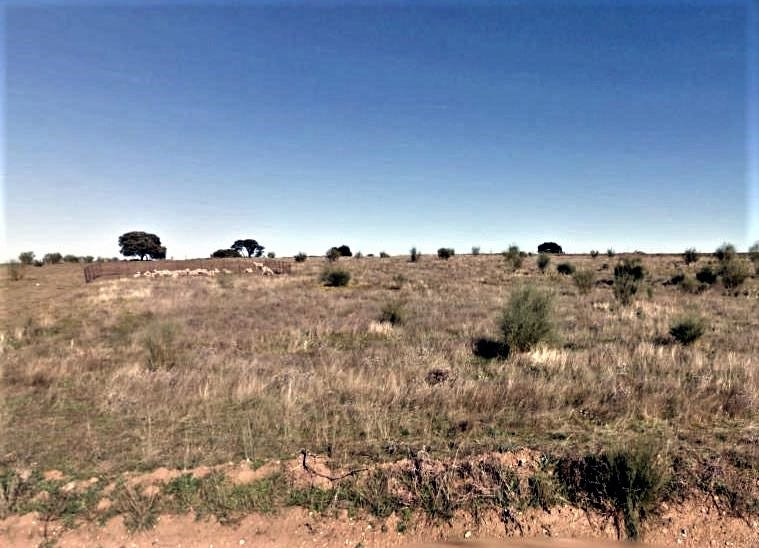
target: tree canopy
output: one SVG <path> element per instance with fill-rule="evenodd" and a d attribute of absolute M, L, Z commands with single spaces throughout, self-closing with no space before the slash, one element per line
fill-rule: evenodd
<path fill-rule="evenodd" d="M 211 255 L 212 258 L 238 258 L 242 255 L 235 249 L 229 249 L 219 249 L 213 252 Z"/>
<path fill-rule="evenodd" d="M 136 256 L 143 260 L 147 257 L 154 259 L 165 259 L 166 255 L 166 248 L 161 245 L 160 239 L 157 235 L 139 231 L 133 231 L 124 234 L 119 237 L 118 242 L 121 249 L 121 254 L 127 257 Z"/>
<path fill-rule="evenodd" d="M 240 256 L 244 252 L 249 257 L 261 257 L 265 248 L 265 247 L 261 245 L 254 239 L 241 239 L 236 241 L 232 244 L 231 249 L 236 250 Z"/>

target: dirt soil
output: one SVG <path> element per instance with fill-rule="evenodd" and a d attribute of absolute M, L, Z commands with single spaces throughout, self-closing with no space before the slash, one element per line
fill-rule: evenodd
<path fill-rule="evenodd" d="M 274 515 L 249 515 L 233 526 L 223 525 L 212 519 L 197 520 L 193 514 L 160 516 L 153 530 L 131 534 L 127 531 L 121 517 L 112 518 L 103 527 L 93 523 L 81 523 L 74 529 L 67 529 L 58 523 L 44 524 L 35 513 L 10 517 L 0 522 L 0 545 L 11 547 L 38 546 L 46 540 L 54 540 L 57 547 L 112 546 L 136 548 L 160 546 L 187 547 L 276 546 L 299 547 L 359 547 L 470 545 L 475 546 L 615 546 L 613 523 L 571 507 L 558 507 L 549 512 L 529 511 L 519 516 L 520 528 L 505 529 L 503 523 L 494 515 L 487 517 L 477 528 L 464 516 L 450 524 L 434 525 L 425 523 L 423 518 L 417 519 L 417 525 L 403 534 L 396 532 L 396 518 L 392 516 L 384 521 L 367 518 L 352 518 L 344 514 L 337 517 L 327 517 L 302 509 L 285 509 Z M 648 523 L 646 546 L 727 546 L 746 547 L 759 545 L 759 518 L 747 520 L 725 516 L 702 505 L 691 503 L 677 508 L 666 508 L 662 515 Z"/>

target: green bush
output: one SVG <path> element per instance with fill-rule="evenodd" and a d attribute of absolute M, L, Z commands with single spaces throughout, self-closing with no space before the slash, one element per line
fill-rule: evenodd
<path fill-rule="evenodd" d="M 48 253 L 43 256 L 43 261 L 47 264 L 57 264 L 61 262 L 63 258 L 60 253 L 54 252 L 56 253 Z"/>
<path fill-rule="evenodd" d="M 684 345 L 690 345 L 703 335 L 705 328 L 705 323 L 702 318 L 692 315 L 685 315 L 674 320 L 670 327 L 669 333 L 676 341 Z"/>
<path fill-rule="evenodd" d="M 598 257 L 599 255 L 599 251 L 597 250 L 591 250 L 590 253 L 591 257 L 594 259 Z"/>
<path fill-rule="evenodd" d="M 612 257 L 614 257 L 616 253 L 615 252 L 613 248 L 609 248 L 606 252 L 607 256 L 611 258 Z"/>
<path fill-rule="evenodd" d="M 275 252 L 271 251 L 267 253 L 267 258 L 273 259 L 277 257 L 276 256 Z"/>
<path fill-rule="evenodd" d="M 747 261 L 737 258 L 732 258 L 722 262 L 719 275 L 725 288 L 730 289 L 734 289 L 742 285 L 746 279 L 750 276 L 750 270 Z"/>
<path fill-rule="evenodd" d="M 500 321 L 500 329 L 503 335 L 504 341 L 511 349 L 518 351 L 528 351 L 539 343 L 549 341 L 555 337 L 555 327 L 552 319 L 553 309 L 552 295 L 538 290 L 531 286 L 525 286 L 513 292 L 502 314 Z"/>
<path fill-rule="evenodd" d="M 333 247 L 328 250 L 325 254 L 326 259 L 330 262 L 334 262 L 338 260 L 340 258 L 341 254 L 338 248 L 334 247 Z"/>
<path fill-rule="evenodd" d="M 299 263 L 304 262 L 307 260 L 307 256 L 305 252 L 300 252 L 294 256 L 294 260 Z"/>
<path fill-rule="evenodd" d="M 729 261 L 736 258 L 737 253 L 734 245 L 729 243 L 724 243 L 723 245 L 716 249 L 714 253 L 714 257 L 721 262 Z"/>
<path fill-rule="evenodd" d="M 714 284 L 717 280 L 717 275 L 710 266 L 703 266 L 696 274 L 696 279 L 700 282 L 704 284 L 710 285 Z"/>
<path fill-rule="evenodd" d="M 418 251 L 416 247 L 412 247 L 410 251 L 410 262 L 417 262 L 419 259 L 421 255 Z"/>
<path fill-rule="evenodd" d="M 642 522 L 653 513 L 665 496 L 670 472 L 670 465 L 649 445 L 633 445 L 617 451 L 603 453 L 599 455 L 588 455 L 582 458 L 567 457 L 560 459 L 557 465 L 557 477 L 564 486 L 569 501 L 582 507 L 589 507 L 605 514 L 622 516 L 622 525 L 629 538 L 636 539 L 642 536 Z"/>
<path fill-rule="evenodd" d="M 389 258 L 390 256 L 387 252 L 383 251 L 380 251 L 379 256 L 381 258 Z"/>
<path fill-rule="evenodd" d="M 594 273 L 591 269 L 576 270 L 572 275 L 574 281 L 578 289 L 579 293 L 584 295 L 589 293 L 592 289 L 594 280 Z"/>
<path fill-rule="evenodd" d="M 507 250 L 502 253 L 505 259 L 507 264 L 514 270 L 518 269 L 522 266 L 524 254 L 520 251 L 518 245 L 511 245 Z"/>
<path fill-rule="evenodd" d="M 27 251 L 19 254 L 18 258 L 21 264 L 28 265 L 33 264 L 35 255 L 34 251 Z"/>
<path fill-rule="evenodd" d="M 689 275 L 684 275 L 682 279 L 678 284 L 680 288 L 683 292 L 692 294 L 696 294 L 701 292 L 708 287 L 706 284 L 701 284 L 695 279 Z"/>
<path fill-rule="evenodd" d="M 557 272 L 563 275 L 572 275 L 575 271 L 575 266 L 568 262 L 564 262 L 557 265 Z"/>
<path fill-rule="evenodd" d="M 381 310 L 379 321 L 385 323 L 389 323 L 393 325 L 401 325 L 404 321 L 404 312 L 402 304 L 398 302 L 391 302 L 384 305 Z"/>
<path fill-rule="evenodd" d="M 683 255 L 683 259 L 687 266 L 698 261 L 698 254 L 695 248 L 689 248 L 684 251 Z"/>
<path fill-rule="evenodd" d="M 68 255 L 63 256 L 63 262 L 70 263 L 78 263 L 79 261 L 79 257 L 75 255 L 71 254 L 66 254 Z"/>
<path fill-rule="evenodd" d="M 539 269 L 542 273 L 544 273 L 548 266 L 550 262 L 550 258 L 548 255 L 544 254 L 539 254 L 536 262 Z"/>
<path fill-rule="evenodd" d="M 325 286 L 332 287 L 340 287 L 347 286 L 351 278 L 350 272 L 341 269 L 331 268 L 327 268 L 321 273 L 320 280 Z"/>
<path fill-rule="evenodd" d="M 442 259 L 446 260 L 455 255 L 455 250 L 452 248 L 440 248 L 437 250 L 437 254 L 440 259 Z"/>
<path fill-rule="evenodd" d="M 645 269 L 641 264 L 639 259 L 624 259 L 615 266 L 614 275 L 613 287 L 615 298 L 624 306 L 631 304 L 638 291 L 641 282 L 645 276 Z"/>
<path fill-rule="evenodd" d="M 474 256 L 476 256 L 480 254 L 480 247 L 478 246 L 473 246 L 471 250 L 471 254 Z"/>

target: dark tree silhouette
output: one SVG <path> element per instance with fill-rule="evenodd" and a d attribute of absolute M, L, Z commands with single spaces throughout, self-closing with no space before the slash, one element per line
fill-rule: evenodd
<path fill-rule="evenodd" d="M 235 249 L 229 249 L 219 249 L 213 252 L 211 255 L 212 258 L 238 258 L 242 255 Z"/>
<path fill-rule="evenodd" d="M 249 257 L 261 257 L 265 248 L 265 247 L 261 245 L 254 239 L 241 239 L 236 241 L 232 244 L 231 249 L 236 250 L 240 254 L 244 252 Z"/>
<path fill-rule="evenodd" d="M 120 236 L 118 242 L 121 249 L 121 254 L 127 257 L 136 256 L 143 260 L 147 257 L 154 259 L 165 259 L 166 255 L 166 248 L 161 245 L 160 239 L 157 235 L 139 231 L 131 231 Z"/>

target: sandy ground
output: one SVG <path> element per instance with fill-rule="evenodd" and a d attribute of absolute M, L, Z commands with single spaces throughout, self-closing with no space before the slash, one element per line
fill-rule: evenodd
<path fill-rule="evenodd" d="M 0 545 L 9 547 L 36 546 L 48 539 L 60 547 L 109 546 L 134 548 L 151 547 L 230 547 L 234 546 L 289 547 L 362 547 L 470 545 L 475 546 L 615 546 L 613 524 L 574 508 L 558 507 L 549 512 L 529 511 L 519 516 L 521 530 L 513 527 L 507 531 L 495 515 L 488 517 L 476 528 L 465 516 L 449 525 L 428 525 L 421 517 L 408 532 L 396 533 L 396 518 L 392 516 L 383 522 L 370 518 L 326 517 L 301 509 L 283 510 L 274 515 L 248 515 L 235 525 L 223 525 L 212 519 L 199 521 L 192 515 L 161 515 L 154 530 L 129 534 L 120 517 L 113 518 L 102 527 L 92 523 L 82 523 L 74 529 L 65 529 L 60 523 L 42 523 L 36 514 L 13 516 L 0 522 Z M 646 535 L 647 546 L 759 546 L 759 517 L 742 519 L 725 516 L 703 506 L 689 504 L 678 508 L 668 509 L 649 523 Z"/>

